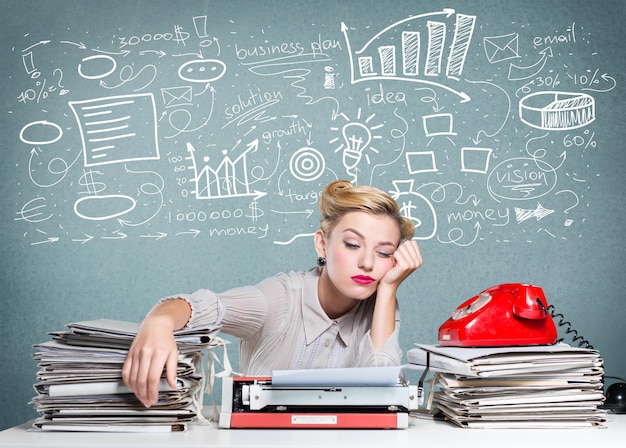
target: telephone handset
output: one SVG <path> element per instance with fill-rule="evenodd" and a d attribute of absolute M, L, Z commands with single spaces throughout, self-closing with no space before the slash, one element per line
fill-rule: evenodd
<path fill-rule="evenodd" d="M 456 308 L 449 319 L 440 326 L 438 338 L 441 345 L 450 346 L 497 346 L 554 344 L 557 340 L 557 330 L 548 309 L 549 308 L 542 289 L 537 286 L 527 284 L 511 283 L 494 286 L 469 299 Z"/>

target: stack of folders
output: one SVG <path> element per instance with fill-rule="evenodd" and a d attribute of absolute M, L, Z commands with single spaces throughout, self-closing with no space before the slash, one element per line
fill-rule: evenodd
<path fill-rule="evenodd" d="M 434 372 L 429 400 L 431 407 L 441 412 L 447 420 L 465 428 L 553 428 L 604 427 L 607 417 L 606 411 L 602 409 L 603 396 L 603 361 L 598 352 L 592 349 L 572 347 L 561 343 L 556 345 L 542 346 L 484 348 L 450 347 L 435 345 L 420 345 L 408 351 L 407 356 L 410 363 L 425 367 Z"/>
<path fill-rule="evenodd" d="M 222 341 L 215 337 L 218 330 L 214 328 L 183 330 L 175 333 L 179 351 L 176 388 L 171 388 L 163 377 L 159 390 L 158 403 L 147 409 L 123 383 L 121 376 L 122 367 L 133 339 L 140 324 L 121 321 L 102 319 L 68 324 L 69 331 L 49 333 L 53 340 L 34 345 L 36 351 L 32 356 L 38 363 L 37 381 L 34 385 L 37 395 L 31 400 L 40 416 L 32 423 L 35 429 L 49 431 L 163 432 L 182 431 L 186 429 L 187 423 L 202 418 L 201 414 L 205 377 L 202 366 L 203 350 L 213 348 Z"/>

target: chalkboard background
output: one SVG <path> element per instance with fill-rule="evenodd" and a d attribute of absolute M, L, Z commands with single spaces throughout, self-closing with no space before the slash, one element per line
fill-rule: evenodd
<path fill-rule="evenodd" d="M 2 1 L 1 167 L 2 239 L 1 427 L 9 427 L 36 416 L 31 405 L 36 369 L 31 347 L 70 322 L 103 317 L 139 321 L 159 296 L 206 287 L 217 290 L 256 282 L 279 271 L 309 269 L 316 263 L 311 234 L 318 228 L 317 197 L 324 184 L 339 177 L 376 186 L 393 194 L 413 221 L 426 263 L 400 290 L 402 347 L 435 342 L 438 327 L 458 304 L 486 288 L 503 282 L 528 282 L 542 286 L 548 299 L 603 356 L 608 375 L 625 376 L 623 282 L 625 272 L 623 175 L 626 160 L 623 118 L 624 92 L 623 1 L 356 1 L 352 2 L 248 1 Z"/>

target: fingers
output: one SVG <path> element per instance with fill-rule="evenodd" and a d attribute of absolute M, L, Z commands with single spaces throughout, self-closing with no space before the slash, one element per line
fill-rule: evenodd
<path fill-rule="evenodd" d="M 176 387 L 176 371 L 178 359 L 177 350 L 163 350 L 155 349 L 149 346 L 144 346 L 140 347 L 132 347 L 128 355 L 122 370 L 122 378 L 127 386 L 147 408 L 155 404 L 158 400 L 159 386 L 164 367 L 166 367 L 166 374 L 168 382 L 171 387 Z"/>
<path fill-rule="evenodd" d="M 148 407 L 158 402 L 158 397 L 159 385 L 165 363 L 163 356 L 158 353 L 151 353 L 146 356 L 146 362 L 141 363 L 137 374 L 136 385 L 138 389 L 136 393 L 141 401 Z"/>
<path fill-rule="evenodd" d="M 166 365 L 166 377 L 168 383 L 171 388 L 176 388 L 176 378 L 178 361 L 178 357 L 177 353 L 171 353 L 167 360 Z"/>
<path fill-rule="evenodd" d="M 416 241 L 412 240 L 409 240 L 400 245 L 398 249 L 394 254 L 398 264 L 405 269 L 411 272 L 419 268 L 423 264 L 423 260 L 420 248 Z"/>
<path fill-rule="evenodd" d="M 124 382 L 128 387 L 147 408 L 157 403 L 160 383 L 165 368 L 167 381 L 171 387 L 176 388 L 176 376 L 178 360 L 178 349 L 174 334 L 174 330 L 183 326 L 190 319 L 191 309 L 188 303 L 182 299 L 164 301 L 154 308 L 150 312 L 144 320 L 131 346 L 122 369 L 122 377 Z"/>
<path fill-rule="evenodd" d="M 413 272 L 421 266 L 423 262 L 421 252 L 417 243 L 418 242 L 412 241 L 407 241 L 400 245 L 393 255 L 394 263 L 394 267 L 388 271 L 383 280 L 388 284 L 395 284 L 397 286 L 401 283 Z"/>
<path fill-rule="evenodd" d="M 423 258 L 421 252 L 421 251 L 417 242 L 413 240 L 410 241 L 406 243 L 408 243 L 408 247 L 412 258 L 413 263 L 413 267 L 416 269 L 422 266 L 423 262 Z"/>

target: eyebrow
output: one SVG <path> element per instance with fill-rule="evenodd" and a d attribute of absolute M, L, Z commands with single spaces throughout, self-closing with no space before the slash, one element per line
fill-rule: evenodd
<path fill-rule="evenodd" d="M 342 231 L 342 233 L 351 232 L 355 234 L 361 238 L 361 239 L 365 239 L 365 236 L 360 232 L 352 228 L 347 228 Z M 380 246 L 391 246 L 395 248 L 398 246 L 392 242 L 386 241 L 382 241 L 378 243 L 375 245 Z"/>

